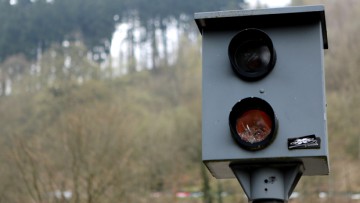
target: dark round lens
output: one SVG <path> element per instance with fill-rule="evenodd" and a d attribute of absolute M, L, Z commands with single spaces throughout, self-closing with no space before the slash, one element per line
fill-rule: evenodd
<path fill-rule="evenodd" d="M 245 29 L 233 37 L 229 45 L 228 50 L 229 59 L 232 67 L 235 73 L 241 78 L 245 80 L 252 81 L 258 80 L 266 76 L 272 70 L 275 65 L 276 59 L 276 55 L 275 50 L 273 47 L 272 41 L 268 35 L 262 31 L 257 29 Z"/>
<path fill-rule="evenodd" d="M 236 50 L 235 57 L 235 62 L 238 67 L 243 67 L 243 71 L 251 73 L 262 72 L 266 71 L 267 68 L 270 62 L 271 56 L 271 54 L 269 48 L 265 45 L 254 42 L 249 42 L 239 46 L 240 47 Z"/>

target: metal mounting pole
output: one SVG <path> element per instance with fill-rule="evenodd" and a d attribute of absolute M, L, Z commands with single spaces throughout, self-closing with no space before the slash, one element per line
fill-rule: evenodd
<path fill-rule="evenodd" d="M 293 164 L 259 164 L 255 165 L 235 164 L 231 164 L 230 166 L 241 185 L 250 202 L 255 203 L 284 203 L 288 201 L 291 194 L 292 193 L 304 170 L 303 165 L 298 163 Z"/>

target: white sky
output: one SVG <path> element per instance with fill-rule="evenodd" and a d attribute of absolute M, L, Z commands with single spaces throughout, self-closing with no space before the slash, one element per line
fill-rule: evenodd
<path fill-rule="evenodd" d="M 282 7 L 290 4 L 291 0 L 251 0 L 247 0 L 245 1 L 249 3 L 251 7 L 254 7 L 257 3 L 259 1 L 261 5 L 262 4 L 265 4 L 270 7 Z"/>

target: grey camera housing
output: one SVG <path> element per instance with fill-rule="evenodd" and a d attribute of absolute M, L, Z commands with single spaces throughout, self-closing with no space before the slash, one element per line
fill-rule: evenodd
<path fill-rule="evenodd" d="M 231 178 L 235 177 L 229 165 L 234 163 L 242 165 L 255 164 L 264 165 L 294 163 L 301 163 L 304 167 L 304 175 L 324 175 L 329 174 L 326 110 L 324 67 L 323 63 L 324 49 L 328 48 L 324 6 L 307 6 L 303 7 L 294 7 L 252 10 L 240 10 L 196 13 L 194 17 L 202 37 L 202 160 L 215 178 Z M 236 102 L 247 97 L 257 97 L 267 101 L 273 107 L 278 123 L 276 137 L 270 145 L 260 151 L 251 151 L 243 149 L 236 144 L 230 134 L 228 119 L 229 113 Z M 268 75 L 260 80 L 251 82 L 240 79 L 232 70 L 228 55 L 228 46 L 232 38 L 239 32 L 248 28 L 254 28 L 264 31 L 271 39 L 277 55 L 275 67 Z M 290 148 L 287 140 L 299 138 L 314 134 L 319 142 L 318 148 L 305 147 L 301 148 Z"/>

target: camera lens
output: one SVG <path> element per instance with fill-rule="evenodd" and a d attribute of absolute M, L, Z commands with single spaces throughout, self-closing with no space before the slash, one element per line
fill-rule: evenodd
<path fill-rule="evenodd" d="M 262 78 L 266 76 L 273 68 L 275 64 L 276 58 L 275 50 L 274 50 L 272 42 L 268 35 L 262 31 L 257 29 L 247 29 L 238 33 L 231 41 L 229 45 L 228 52 L 229 58 L 233 69 L 238 76 L 245 80 L 257 80 Z"/>

